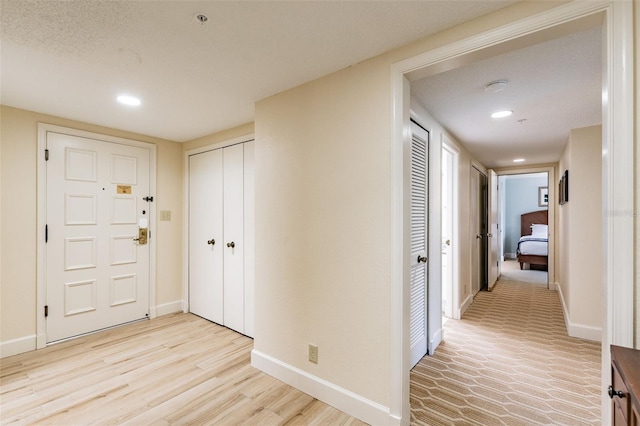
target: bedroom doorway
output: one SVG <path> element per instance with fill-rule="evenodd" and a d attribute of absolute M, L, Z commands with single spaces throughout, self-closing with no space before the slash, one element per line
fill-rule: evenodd
<path fill-rule="evenodd" d="M 501 228 L 499 245 L 502 275 L 501 280 L 538 283 L 550 288 L 553 266 L 552 246 L 553 242 L 553 203 L 550 203 L 550 180 L 548 171 L 525 172 L 516 170 L 499 176 L 499 186 L 500 220 Z"/>

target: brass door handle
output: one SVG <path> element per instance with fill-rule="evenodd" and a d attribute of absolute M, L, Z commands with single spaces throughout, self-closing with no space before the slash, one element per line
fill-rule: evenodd
<path fill-rule="evenodd" d="M 207 241 L 207 244 L 210 245 L 214 245 L 215 243 L 215 239 L 211 239 Z"/>
<path fill-rule="evenodd" d="M 227 243 L 227 247 L 233 248 L 235 247 L 235 243 L 233 241 L 229 243 Z"/>
<path fill-rule="evenodd" d="M 476 235 L 476 239 L 480 239 L 483 237 L 480 235 Z"/>
<path fill-rule="evenodd" d="M 490 238 L 493 237 L 492 233 L 488 233 L 487 236 L 488 237 Z"/>
<path fill-rule="evenodd" d="M 452 245 L 451 244 L 451 242 L 449 239 L 445 241 L 445 244 L 448 246 Z"/>
<path fill-rule="evenodd" d="M 418 255 L 417 262 L 420 263 L 426 263 L 428 259 L 427 258 L 427 257 L 422 256 Z"/>

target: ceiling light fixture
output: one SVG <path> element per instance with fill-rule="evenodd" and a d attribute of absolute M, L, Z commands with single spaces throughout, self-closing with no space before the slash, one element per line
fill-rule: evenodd
<path fill-rule="evenodd" d="M 507 117 L 513 114 L 513 111 L 509 110 L 506 110 L 502 111 L 495 112 L 490 116 L 493 118 L 502 118 Z"/>
<path fill-rule="evenodd" d="M 514 159 L 513 162 L 516 163 L 520 163 L 525 161 L 525 159 L 523 158 L 516 158 L 518 159 Z"/>
<path fill-rule="evenodd" d="M 495 93 L 503 91 L 506 88 L 508 83 L 507 80 L 496 80 L 486 84 L 484 87 L 484 91 L 488 93 Z"/>
<path fill-rule="evenodd" d="M 117 98 L 118 102 L 129 106 L 138 106 L 141 104 L 141 100 L 138 98 L 132 96 L 126 95 L 119 95 Z"/>

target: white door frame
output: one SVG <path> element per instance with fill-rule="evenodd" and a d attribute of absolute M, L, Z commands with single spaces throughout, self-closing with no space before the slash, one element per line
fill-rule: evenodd
<path fill-rule="evenodd" d="M 254 133 L 219 142 L 188 150 L 183 153 L 183 191 L 184 196 L 183 211 L 183 238 L 184 242 L 183 247 L 182 261 L 183 267 L 182 290 L 182 311 L 186 313 L 189 312 L 189 271 L 188 267 L 189 263 L 189 190 L 189 156 L 234 145 L 251 141 L 255 139 Z"/>
<path fill-rule="evenodd" d="M 46 200 L 47 190 L 45 153 L 47 138 L 47 132 L 52 132 L 101 141 L 149 149 L 150 154 L 149 175 L 149 186 L 150 196 L 155 196 L 156 192 L 157 158 L 157 148 L 155 144 L 138 141 L 91 132 L 43 123 L 38 123 L 37 129 L 38 133 L 37 140 L 38 145 L 37 156 L 37 224 L 36 281 L 36 349 L 44 348 L 47 344 L 44 308 L 46 304 L 46 253 L 45 228 L 47 216 L 46 207 Z M 149 318 L 155 318 L 156 311 L 156 207 L 150 202 L 149 209 L 149 222 L 151 234 L 149 241 L 150 258 L 149 263 Z"/>
<path fill-rule="evenodd" d="M 395 63 L 391 67 L 391 185 L 391 251 L 392 255 L 391 320 L 390 417 L 407 425 L 410 417 L 409 389 L 408 310 L 407 296 L 409 287 L 404 266 L 406 262 L 406 203 L 402 194 L 407 184 L 404 151 L 409 110 L 409 73 L 419 70 L 435 70 L 434 65 L 443 67 L 454 60 L 463 61 L 468 53 L 482 54 L 482 50 L 491 47 L 495 49 L 528 41 L 526 36 L 537 35 L 579 22 L 581 18 L 593 18 L 598 14 L 604 16 L 603 31 L 603 195 L 604 220 L 603 225 L 603 251 L 606 259 L 603 270 L 604 308 L 602 350 L 602 389 L 609 380 L 610 359 L 609 344 L 633 346 L 634 244 L 634 185 L 630 183 L 634 175 L 634 86 L 633 3 L 620 1 L 594 2 L 577 1 L 563 4 L 554 8 Z M 602 421 L 605 425 L 610 422 L 610 406 L 602 390 Z"/>

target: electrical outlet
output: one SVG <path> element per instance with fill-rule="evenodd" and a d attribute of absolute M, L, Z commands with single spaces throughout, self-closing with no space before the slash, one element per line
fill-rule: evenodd
<path fill-rule="evenodd" d="M 160 220 L 163 221 L 170 221 L 171 219 L 171 211 L 169 210 L 161 210 L 160 213 Z"/>
<path fill-rule="evenodd" d="M 309 361 L 317 364 L 318 362 L 318 347 L 317 345 L 309 344 Z"/>

